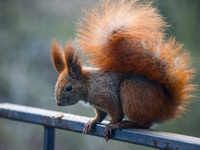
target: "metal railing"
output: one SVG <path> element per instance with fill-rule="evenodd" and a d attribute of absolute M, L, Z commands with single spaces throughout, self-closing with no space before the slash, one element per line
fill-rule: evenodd
<path fill-rule="evenodd" d="M 54 148 L 55 132 L 55 128 L 77 132 L 82 133 L 85 124 L 90 118 L 70 114 L 66 114 L 60 119 L 53 117 L 57 115 L 63 114 L 60 112 L 24 106 L 14 104 L 4 103 L 0 103 L 0 117 L 18 121 L 26 122 L 35 124 L 44 125 L 44 150 L 53 150 Z M 113 133 L 112 140 L 117 140 L 146 146 L 160 149 L 171 150 L 200 150 L 200 138 L 171 133 L 158 131 L 147 129 L 123 129 L 121 130 L 115 130 Z M 105 126 L 109 122 L 105 121 L 101 124 L 97 124 L 94 129 L 91 135 L 95 136 L 104 137 L 104 132 Z"/>

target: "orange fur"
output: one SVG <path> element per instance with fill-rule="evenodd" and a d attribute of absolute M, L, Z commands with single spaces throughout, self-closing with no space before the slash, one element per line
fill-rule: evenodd
<path fill-rule="evenodd" d="M 182 45 L 177 43 L 174 38 L 167 39 L 166 41 L 164 31 L 167 26 L 161 15 L 158 14 L 158 10 L 153 7 L 150 3 L 144 3 L 137 0 L 125 0 L 117 1 L 105 0 L 94 8 L 88 11 L 84 11 L 85 15 L 83 20 L 79 22 L 78 35 L 77 39 L 83 51 L 87 54 L 92 56 L 90 61 L 94 66 L 99 67 L 102 71 L 125 72 L 130 72 L 143 75 L 147 77 L 151 80 L 155 80 L 165 86 L 171 97 L 171 103 L 178 107 L 171 117 L 172 118 L 176 117 L 185 110 L 185 106 L 189 103 L 189 100 L 192 96 L 190 92 L 194 90 L 194 86 L 190 83 L 193 78 L 194 70 L 190 66 L 189 54 L 185 52 L 182 53 L 178 52 L 182 49 Z"/>
<path fill-rule="evenodd" d="M 60 48 L 56 41 L 57 40 L 53 40 L 51 50 L 51 58 L 55 67 L 59 74 L 60 73 L 65 69 L 64 57 L 64 54 L 62 48 Z"/>
<path fill-rule="evenodd" d="M 65 49 L 65 59 L 66 69 L 68 70 L 68 74 L 74 77 L 75 78 L 81 78 L 79 77 L 82 75 L 78 74 L 82 72 L 82 63 L 80 59 L 79 54 L 75 54 L 75 52 L 76 52 L 74 47 L 73 46 L 72 41 L 70 41 L 66 44 Z"/>

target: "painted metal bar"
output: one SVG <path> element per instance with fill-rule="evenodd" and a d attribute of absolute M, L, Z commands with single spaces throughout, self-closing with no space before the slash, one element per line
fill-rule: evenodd
<path fill-rule="evenodd" d="M 44 144 L 43 142 L 44 146 L 43 144 L 44 150 L 54 150 L 54 144 L 55 132 L 55 128 L 54 127 L 44 126 Z"/>
<path fill-rule="evenodd" d="M 69 114 L 64 114 L 64 116 L 60 119 L 53 117 L 56 115 L 61 115 L 63 112 L 59 112 L 42 109 L 12 104 L 6 103 L 2 103 L 0 106 L 0 117 L 14 120 L 32 123 L 51 127 L 61 129 L 82 133 L 85 124 L 90 118 Z M 152 147 L 160 149 L 173 150 L 200 150 L 200 138 L 183 135 L 165 132 L 146 129 L 124 129 L 120 130 L 115 130 L 112 139 L 141 145 Z M 104 137 L 104 132 L 105 126 L 109 122 L 105 121 L 101 124 L 97 124 L 94 129 L 91 135 L 95 136 Z"/>

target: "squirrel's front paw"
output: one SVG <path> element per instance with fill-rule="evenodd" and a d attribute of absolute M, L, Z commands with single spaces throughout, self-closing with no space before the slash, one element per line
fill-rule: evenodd
<path fill-rule="evenodd" d="M 94 125 L 98 123 L 94 120 L 93 119 L 89 120 L 85 125 L 85 128 L 83 129 L 83 133 L 87 134 L 92 132 Z"/>

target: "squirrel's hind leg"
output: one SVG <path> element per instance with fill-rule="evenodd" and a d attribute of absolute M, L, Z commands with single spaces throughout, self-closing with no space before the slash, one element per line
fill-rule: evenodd
<path fill-rule="evenodd" d="M 104 130 L 105 134 L 106 141 L 107 141 L 109 140 L 113 133 L 114 128 L 115 129 L 117 129 L 121 130 L 123 128 L 141 128 L 146 129 L 150 128 L 152 124 L 151 123 L 147 125 L 143 126 L 139 125 L 135 122 L 130 121 L 126 120 L 128 121 L 122 121 L 115 123 L 109 123 L 106 127 L 105 132 Z"/>
<path fill-rule="evenodd" d="M 146 129 L 150 128 L 152 124 L 151 123 L 147 124 L 144 126 L 140 125 L 135 122 L 133 122 L 128 120 L 124 120 L 120 122 L 118 122 L 116 123 L 111 125 L 113 129 L 117 129 L 121 130 L 123 128 L 141 128 Z"/>
<path fill-rule="evenodd" d="M 131 78 L 127 79 L 126 79 L 121 83 L 120 90 L 120 95 L 123 111 L 124 113 L 127 117 L 132 123 L 122 123 L 121 126 L 125 127 L 136 126 L 134 127 L 148 128 L 155 122 L 160 122 L 166 118 L 168 114 L 167 113 L 169 109 L 165 106 L 168 104 L 169 99 L 167 94 L 163 86 L 155 81 L 151 80 L 149 80 L 142 76 L 136 75 Z"/>

